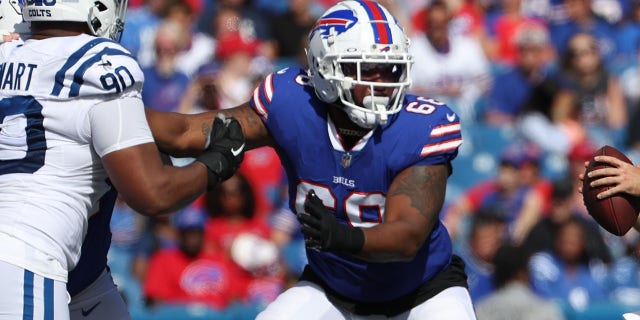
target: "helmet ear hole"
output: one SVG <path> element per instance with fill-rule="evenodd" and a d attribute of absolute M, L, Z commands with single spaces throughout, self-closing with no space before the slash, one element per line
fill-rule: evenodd
<path fill-rule="evenodd" d="M 99 30 L 101 28 L 102 24 L 99 19 L 94 17 L 90 22 L 93 30 Z"/>
<path fill-rule="evenodd" d="M 97 2 L 94 2 L 96 8 L 101 12 L 102 12 L 108 9 L 108 7 L 103 3 L 99 1 L 95 1 Z"/>

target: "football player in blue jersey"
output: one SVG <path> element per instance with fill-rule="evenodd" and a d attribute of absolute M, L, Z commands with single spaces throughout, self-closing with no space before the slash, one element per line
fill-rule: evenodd
<path fill-rule="evenodd" d="M 240 121 L 249 148 L 266 145 L 273 146 L 278 152 L 289 179 L 290 206 L 296 213 L 306 240 L 308 265 L 298 283 L 283 293 L 258 315 L 258 319 L 343 319 L 388 317 L 394 319 L 475 319 L 462 260 L 453 254 L 449 235 L 439 218 L 452 161 L 462 141 L 458 116 L 447 105 L 432 99 L 405 94 L 410 82 L 412 58 L 408 53 L 409 40 L 393 16 L 377 2 L 364 0 L 351 0 L 338 3 L 321 16 L 310 33 L 307 51 L 308 70 L 289 68 L 268 75 L 255 90 L 249 103 L 222 111 Z M 184 135 L 185 127 L 195 128 L 210 121 L 213 113 L 203 113 L 161 125 L 148 114 L 154 135 Z"/>
<path fill-rule="evenodd" d="M 72 318 L 89 316 L 93 319 L 124 319 L 129 317 L 106 269 L 106 255 L 110 240 L 109 221 L 117 189 L 132 208 L 143 214 L 154 215 L 169 212 L 189 203 L 203 192 L 234 173 L 243 157 L 244 139 L 238 121 L 220 116 L 199 125 L 198 145 L 188 145 L 176 151 L 200 155 L 193 164 L 179 168 L 163 164 L 149 127 L 140 95 L 143 78 L 137 62 L 114 40 L 122 30 L 127 0 L 34 1 L 24 2 L 25 20 L 31 28 L 31 37 L 26 42 L 14 41 L 0 46 L 0 178 L 0 214 L 3 222 L 0 226 L 0 314 L 2 319 L 69 319 L 71 307 Z M 0 1 L 1 17 L 14 5 L 17 1 Z M 175 146 L 172 140 L 162 145 L 169 152 Z M 68 290 L 74 298 L 68 307 Z M 78 262 L 81 252 L 87 263 Z"/>
<path fill-rule="evenodd" d="M 398 319 L 475 319 L 461 259 L 453 255 L 449 236 L 438 216 L 443 203 L 447 177 L 461 141 L 459 117 L 445 105 L 429 98 L 405 95 L 412 61 L 407 49 L 408 41 L 400 26 L 385 8 L 372 1 L 344 1 L 329 9 L 318 21 L 309 37 L 309 70 L 285 69 L 269 75 L 256 89 L 251 100 L 244 105 L 223 111 L 225 115 L 235 117 L 241 124 L 248 148 L 269 145 L 277 149 L 289 177 L 291 206 L 297 214 L 308 244 L 308 265 L 300 281 L 271 304 L 259 315 L 258 319 L 337 319 L 385 316 Z M 178 148 L 200 149 L 204 143 L 203 129 L 210 127 L 215 112 L 194 115 L 164 114 L 147 109 L 146 116 L 160 150 Z"/>

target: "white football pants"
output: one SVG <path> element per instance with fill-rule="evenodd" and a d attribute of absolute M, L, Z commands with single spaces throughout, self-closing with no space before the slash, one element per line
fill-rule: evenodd
<path fill-rule="evenodd" d="M 419 320 L 447 320 L 451 319 L 462 320 L 472 320 L 476 319 L 470 296 L 467 289 L 462 287 L 454 287 L 446 289 L 428 300 L 408 311 L 390 318 L 381 315 L 363 316 L 352 314 L 333 305 L 326 297 L 322 288 L 316 284 L 306 281 L 300 281 L 294 286 L 284 292 L 263 311 L 257 316 L 257 320 L 294 320 L 302 319 L 309 320 L 368 319 Z"/>
<path fill-rule="evenodd" d="M 43 277 L 25 269 L 0 260 L 0 320 L 69 320 L 69 313 L 68 304 L 70 299 L 64 282 Z"/>

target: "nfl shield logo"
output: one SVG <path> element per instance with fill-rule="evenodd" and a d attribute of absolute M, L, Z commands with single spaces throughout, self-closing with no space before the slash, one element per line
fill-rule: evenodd
<path fill-rule="evenodd" d="M 341 163 L 342 167 L 345 168 L 349 167 L 351 164 L 352 156 L 348 153 L 347 153 L 342 156 Z"/>

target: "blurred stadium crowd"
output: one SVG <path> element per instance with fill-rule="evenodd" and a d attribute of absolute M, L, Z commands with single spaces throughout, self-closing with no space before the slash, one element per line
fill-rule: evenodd
<path fill-rule="evenodd" d="M 614 237 L 596 225 L 583 207 L 577 176 L 596 149 L 606 143 L 625 151 L 635 162 L 640 161 L 640 0 L 379 0 L 392 10 L 411 36 L 414 58 L 412 93 L 445 101 L 462 117 L 464 142 L 454 163 L 442 215 L 458 253 L 465 259 L 471 294 L 481 319 L 519 319 L 500 310 L 506 305 L 525 303 L 538 312 L 548 311 L 549 319 L 618 319 L 623 311 L 640 309 L 640 235 L 632 230 L 624 237 Z M 137 214 L 120 201 L 112 217 L 113 242 L 109 256 L 110 269 L 135 319 L 251 319 L 298 277 L 305 263 L 304 244 L 294 215 L 288 210 L 286 180 L 276 153 L 268 147 L 249 151 L 238 174 L 175 215 L 150 219 Z M 317 17 L 337 0 L 131 0 L 122 44 L 139 60 L 145 74 L 144 103 L 151 108 L 187 113 L 232 107 L 248 100 L 258 80 L 283 67 L 305 67 L 306 37 Z M 190 159 L 173 159 L 178 166 Z"/>

